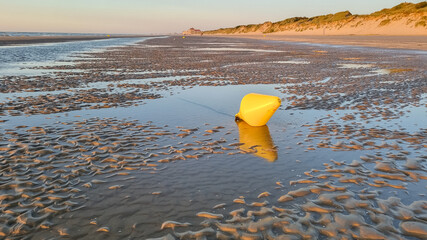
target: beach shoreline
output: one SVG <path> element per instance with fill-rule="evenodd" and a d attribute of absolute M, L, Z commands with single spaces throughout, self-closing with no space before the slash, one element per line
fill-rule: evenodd
<path fill-rule="evenodd" d="M 342 45 L 382 48 L 401 49 L 422 50 L 427 52 L 427 36 L 410 36 L 398 35 L 394 36 L 388 35 L 294 35 L 272 34 L 215 34 L 211 35 L 203 35 L 209 37 L 240 38 L 258 39 L 289 42 L 301 42 L 321 44 Z"/>
<path fill-rule="evenodd" d="M 115 38 L 135 38 L 146 37 L 146 35 L 119 35 L 121 36 L 116 35 L 108 36 L 109 35 L 98 36 L 94 35 L 90 36 L 67 36 L 62 36 L 0 36 L 0 46 L 20 45 L 29 44 L 52 43 L 78 41 L 99 40 Z"/>
<path fill-rule="evenodd" d="M 214 34 L 210 35 L 203 35 L 207 37 L 239 38 L 267 40 L 272 41 L 294 42 L 307 43 L 356 46 L 382 48 L 419 50 L 427 51 L 427 36 L 421 36 L 417 35 L 411 36 L 398 35 L 394 36 L 386 35 L 294 35 L 272 34 Z M 115 38 L 132 38 L 147 37 L 144 35 L 98 36 L 92 35 L 94 36 L 0 36 L 0 46 L 52 43 L 76 41 L 101 40 Z"/>

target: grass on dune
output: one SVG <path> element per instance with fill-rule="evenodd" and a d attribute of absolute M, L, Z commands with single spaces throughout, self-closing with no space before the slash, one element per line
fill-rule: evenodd
<path fill-rule="evenodd" d="M 348 11 L 344 11 L 332 14 L 317 16 L 309 18 L 307 17 L 295 17 L 272 23 L 273 22 L 267 22 L 260 24 L 241 25 L 231 28 L 222 28 L 217 30 L 205 31 L 205 33 L 210 34 L 221 33 L 219 34 L 247 33 L 261 31 L 264 33 L 270 33 L 287 30 L 291 30 L 302 31 L 307 29 L 320 28 L 332 23 L 339 23 L 337 24 L 345 23 L 353 19 L 358 18 L 362 20 L 365 18 L 374 17 L 386 17 L 388 18 L 380 22 L 379 26 L 384 26 L 392 22 L 388 17 L 392 15 L 406 15 L 414 13 L 423 13 L 427 12 L 427 0 L 419 3 L 402 3 L 391 8 L 386 8 L 368 15 L 354 15 Z M 425 15 L 415 23 L 415 27 L 426 27 L 427 18 Z"/>

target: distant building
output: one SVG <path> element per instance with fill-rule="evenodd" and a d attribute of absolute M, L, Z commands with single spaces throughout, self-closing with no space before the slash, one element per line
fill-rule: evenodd
<path fill-rule="evenodd" d="M 191 28 L 187 30 L 182 32 L 183 35 L 203 35 L 202 31 L 198 29 L 192 28 Z"/>

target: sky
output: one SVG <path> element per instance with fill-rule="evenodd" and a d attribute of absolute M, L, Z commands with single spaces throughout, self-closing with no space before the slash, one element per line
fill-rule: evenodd
<path fill-rule="evenodd" d="M 0 0 L 0 31 L 27 32 L 58 32 L 128 34 L 155 34 L 178 33 L 191 27 L 203 30 L 211 30 L 223 27 L 230 27 L 255 23 L 262 23 L 266 21 L 279 21 L 287 18 L 299 16 L 309 17 L 348 10 L 354 14 L 366 14 L 386 8 L 394 7 L 405 0 L 270 0 Z M 407 1 L 416 3 L 421 1 Z"/>

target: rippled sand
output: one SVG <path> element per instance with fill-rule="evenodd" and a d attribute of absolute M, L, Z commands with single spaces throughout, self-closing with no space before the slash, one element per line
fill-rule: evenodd
<path fill-rule="evenodd" d="M 3 236 L 20 236 L 31 233 L 33 228 L 49 229 L 53 225 L 49 220 L 66 212 L 73 212 L 84 207 L 88 197 L 84 192 L 98 185 L 103 185 L 104 189 L 117 191 L 126 186 L 117 182 L 124 183 L 135 176 L 131 172 L 137 171 L 141 174 L 155 174 L 165 169 L 167 164 L 175 161 L 201 158 L 205 155 L 218 154 L 234 151 L 239 147 L 227 146 L 227 141 L 223 139 L 217 140 L 209 139 L 185 143 L 181 141 L 182 137 L 181 132 L 186 132 L 189 136 L 198 129 L 176 129 L 172 131 L 155 126 L 150 123 L 140 124 L 135 121 L 125 121 L 113 119 L 95 119 L 81 121 L 69 122 L 59 122 L 49 127 L 36 127 L 18 126 L 14 129 L 7 129 L 2 139 L 2 144 L 0 150 L 5 154 L 0 156 L 2 164 L 1 171 L 2 175 L 0 187 L 2 191 L 1 197 L 3 213 L 7 224 L 2 231 Z M 167 138 L 176 145 L 167 145 L 156 143 L 160 138 L 162 142 Z M 60 235 L 70 235 L 63 228 Z M 161 195 L 161 192 L 152 192 L 151 195 Z M 106 228 L 97 231 L 108 232 Z"/>

